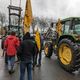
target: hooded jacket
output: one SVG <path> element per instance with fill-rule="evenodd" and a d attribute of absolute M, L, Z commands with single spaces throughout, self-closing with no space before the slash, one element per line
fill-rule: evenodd
<path fill-rule="evenodd" d="M 4 43 L 4 47 L 6 48 L 7 54 L 9 56 L 15 56 L 15 55 L 17 51 L 18 50 L 16 50 L 19 45 L 20 45 L 20 41 L 19 40 L 16 36 L 10 35 L 6 38 L 6 39 Z"/>
<path fill-rule="evenodd" d="M 25 34 L 23 37 L 23 41 L 20 46 L 18 51 L 18 55 L 20 58 L 20 60 L 25 62 L 28 63 L 32 61 L 32 59 L 36 53 L 36 45 L 34 40 L 30 37 L 29 33 Z"/>

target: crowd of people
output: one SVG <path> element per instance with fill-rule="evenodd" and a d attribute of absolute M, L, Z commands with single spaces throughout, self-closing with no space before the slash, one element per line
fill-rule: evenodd
<path fill-rule="evenodd" d="M 42 38 L 39 33 L 40 41 L 40 50 L 38 47 L 37 43 L 35 39 L 35 35 L 33 36 L 32 37 L 28 31 L 23 37 L 21 41 L 18 37 L 17 37 L 15 32 L 13 31 L 9 34 L 11 35 L 9 35 L 3 40 L 2 41 L 3 57 L 5 54 L 5 62 L 7 66 L 8 71 L 10 75 L 14 73 L 15 71 L 14 65 L 15 63 L 15 56 L 17 56 L 18 61 L 20 64 L 19 63 L 20 67 L 20 80 L 25 80 L 25 70 L 27 69 L 28 80 L 32 80 L 32 70 L 36 69 L 35 68 L 35 66 L 40 67 L 41 65 L 41 60 L 42 54 L 41 56 L 42 48 Z"/>

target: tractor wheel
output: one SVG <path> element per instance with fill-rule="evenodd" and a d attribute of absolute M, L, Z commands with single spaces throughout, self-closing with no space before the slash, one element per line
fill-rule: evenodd
<path fill-rule="evenodd" d="M 59 62 L 62 67 L 63 68 L 67 71 L 71 73 L 79 69 L 80 67 L 80 53 L 77 46 L 70 40 L 68 39 L 63 39 L 63 41 L 62 39 L 58 45 L 58 51 L 57 49 L 58 53 L 57 51 L 58 57 Z"/>
<path fill-rule="evenodd" d="M 45 56 L 49 58 L 52 56 L 53 49 L 52 48 L 52 44 L 50 43 L 45 43 L 44 50 Z"/>

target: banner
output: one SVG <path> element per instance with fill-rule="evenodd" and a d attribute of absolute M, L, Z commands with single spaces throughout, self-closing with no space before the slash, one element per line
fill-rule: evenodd
<path fill-rule="evenodd" d="M 32 12 L 31 1 L 29 0 L 27 0 L 26 5 L 25 11 L 24 22 L 24 33 L 29 32 L 31 23 L 32 23 Z"/>
<path fill-rule="evenodd" d="M 39 52 L 41 48 L 41 40 L 39 31 L 37 30 L 35 33 L 35 39 Z"/>

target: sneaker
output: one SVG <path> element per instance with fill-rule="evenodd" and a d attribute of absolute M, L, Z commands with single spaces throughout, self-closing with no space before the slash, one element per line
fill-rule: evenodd
<path fill-rule="evenodd" d="M 15 72 L 14 70 L 10 70 L 8 71 L 10 75 Z"/>
<path fill-rule="evenodd" d="M 11 70 L 7 71 L 10 73 L 8 74 L 11 74 Z"/>
<path fill-rule="evenodd" d="M 36 67 L 41 67 L 41 64 L 37 64 L 39 65 L 36 65 Z"/>
<path fill-rule="evenodd" d="M 11 73 L 14 73 L 16 71 L 12 70 L 11 69 Z"/>
<path fill-rule="evenodd" d="M 19 63 L 21 61 L 18 60 L 16 61 L 15 62 L 15 63 Z"/>
<path fill-rule="evenodd" d="M 32 67 L 33 72 L 34 71 L 34 67 Z"/>

